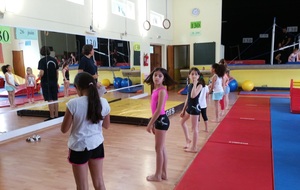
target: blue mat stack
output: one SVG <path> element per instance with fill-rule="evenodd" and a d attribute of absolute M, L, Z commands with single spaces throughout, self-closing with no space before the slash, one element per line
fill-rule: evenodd
<path fill-rule="evenodd" d="M 272 138 L 273 153 L 274 171 L 274 190 L 293 190 L 300 189 L 300 114 L 294 114 L 290 112 L 290 98 L 271 98 L 271 116 Z"/>

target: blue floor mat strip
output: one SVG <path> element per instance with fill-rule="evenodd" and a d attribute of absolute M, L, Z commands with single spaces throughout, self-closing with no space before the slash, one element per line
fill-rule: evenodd
<path fill-rule="evenodd" d="M 271 117 L 272 139 L 273 156 L 274 172 L 274 190 L 291 190 L 300 189 L 300 114 L 294 114 L 290 112 L 290 98 L 271 98 Z"/>

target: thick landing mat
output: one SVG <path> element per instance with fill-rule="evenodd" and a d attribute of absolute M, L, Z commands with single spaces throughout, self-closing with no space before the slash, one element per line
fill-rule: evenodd
<path fill-rule="evenodd" d="M 219 143 L 207 142 L 206 144 L 196 157 L 191 165 L 181 180 L 174 189 L 177 190 L 249 190 L 273 190 L 272 161 L 271 150 L 268 148 L 255 147 L 251 146 L 238 145 Z"/>
<path fill-rule="evenodd" d="M 300 156 L 300 114 L 294 114 L 290 112 L 290 98 L 271 98 L 271 113 L 272 141 L 274 160 L 274 190 L 294 190 L 300 188 L 300 164 L 299 160 Z"/>
<path fill-rule="evenodd" d="M 233 119 L 225 118 L 219 125 L 218 127 L 209 139 L 209 142 L 214 142 L 234 144 L 238 144 L 250 146 L 254 146 L 267 148 L 271 149 L 271 134 L 270 121 L 257 121 L 247 120 L 247 121 L 239 119 Z"/>
<path fill-rule="evenodd" d="M 110 119 L 112 123 L 132 124 L 135 125 L 142 125 L 146 126 L 151 118 L 152 114 L 150 108 L 150 99 L 134 99 L 106 98 L 110 104 L 111 108 Z M 17 111 L 18 116 L 28 116 L 45 117 L 49 117 L 49 112 L 48 107 L 46 104 L 45 106 Z M 167 101 L 165 109 L 168 116 L 172 115 L 177 112 L 182 110 L 184 103 L 180 101 Z M 65 112 L 66 108 L 65 104 L 68 100 L 59 103 L 59 116 L 63 116 Z"/>
<path fill-rule="evenodd" d="M 147 125 L 150 120 L 152 116 L 152 114 L 150 108 L 150 100 L 148 99 L 122 99 L 122 100 L 115 102 L 111 103 L 111 111 L 110 115 L 111 119 L 111 122 L 118 123 L 141 125 Z M 168 116 L 172 115 L 177 112 L 182 110 L 184 103 L 181 101 L 167 101 L 165 109 L 166 109 L 166 113 Z"/>
<path fill-rule="evenodd" d="M 31 108 L 29 109 L 25 109 L 17 111 L 17 115 L 20 116 L 28 116 L 41 117 L 45 117 L 45 118 L 49 117 L 49 112 L 48 105 L 43 105 L 45 106 L 40 106 Z M 74 97 L 72 96 L 69 97 L 62 100 L 64 101 L 60 102 L 59 101 L 58 112 L 59 117 L 64 116 L 64 115 L 66 108 L 66 104 L 70 98 Z M 112 102 L 120 100 L 120 98 L 107 98 L 107 99 L 109 103 Z M 74 96 L 76 96 L 75 94 Z"/>

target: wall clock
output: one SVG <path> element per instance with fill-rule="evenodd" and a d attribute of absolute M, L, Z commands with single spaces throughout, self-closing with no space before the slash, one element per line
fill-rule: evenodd
<path fill-rule="evenodd" d="M 198 8 L 193 8 L 192 13 L 194 16 L 198 16 L 200 13 L 200 9 Z"/>

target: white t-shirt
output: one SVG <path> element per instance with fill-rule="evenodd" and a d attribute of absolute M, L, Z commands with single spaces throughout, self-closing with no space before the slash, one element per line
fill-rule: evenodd
<path fill-rule="evenodd" d="M 206 96 L 209 92 L 209 89 L 207 85 L 204 86 L 206 87 L 203 87 L 200 93 L 198 101 L 199 101 L 200 108 L 206 108 L 207 106 Z"/>
<path fill-rule="evenodd" d="M 222 77 L 218 77 L 216 74 L 216 80 L 214 84 L 213 91 L 214 92 L 224 92 L 222 81 L 223 80 Z"/>
<path fill-rule="evenodd" d="M 97 148 L 102 142 L 103 144 L 104 138 L 102 132 L 102 125 L 103 121 L 102 120 L 97 124 L 93 124 L 91 121 L 87 120 L 88 100 L 88 96 L 80 96 L 82 97 L 75 98 L 68 101 L 66 105 L 70 112 L 73 116 L 73 122 L 68 142 L 68 146 L 71 150 L 78 151 L 82 151 L 86 148 L 90 150 Z M 102 106 L 102 111 L 101 113 L 103 117 L 107 116 L 110 112 L 110 107 L 107 100 L 103 98 L 100 98 Z"/>
<path fill-rule="evenodd" d="M 7 72 L 4 74 L 8 76 L 8 81 L 5 82 L 5 87 L 7 86 L 11 86 L 13 85 L 9 85 L 8 82 L 11 84 L 15 85 L 14 77 L 13 74 L 11 74 Z"/>

